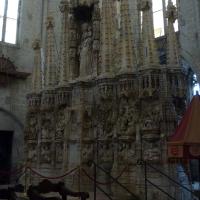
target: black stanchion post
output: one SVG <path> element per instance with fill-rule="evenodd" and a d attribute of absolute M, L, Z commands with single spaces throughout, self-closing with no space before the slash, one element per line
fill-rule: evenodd
<path fill-rule="evenodd" d="M 199 195 L 198 198 L 200 200 L 200 159 L 198 159 L 199 163 L 198 161 L 198 168 L 199 168 L 198 172 L 199 176 L 199 180 L 197 181 L 199 181 L 198 186 L 198 191 L 199 189 L 198 194 Z"/>
<path fill-rule="evenodd" d="M 144 165 L 145 177 L 145 200 L 149 199 L 148 198 L 148 194 L 147 181 L 147 166 L 146 161 L 144 161 Z"/>
<path fill-rule="evenodd" d="M 96 200 L 96 192 L 97 184 L 96 186 L 97 182 L 96 184 L 97 179 L 96 181 L 97 177 L 96 171 L 97 173 L 96 167 L 96 163 L 94 163 L 94 200 Z"/>

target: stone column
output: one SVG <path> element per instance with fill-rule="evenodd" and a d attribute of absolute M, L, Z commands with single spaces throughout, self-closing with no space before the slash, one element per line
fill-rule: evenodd
<path fill-rule="evenodd" d="M 53 17 L 49 16 L 50 17 L 47 17 L 46 25 L 47 31 L 47 39 L 46 44 L 47 42 L 46 49 L 46 60 L 45 77 L 45 86 L 46 88 L 50 88 L 55 86 L 57 82 L 56 77 L 56 71 L 57 71 L 55 63 L 55 55 L 54 38 L 54 24 Z"/>
<path fill-rule="evenodd" d="M 32 92 L 35 93 L 39 93 L 41 91 L 42 87 L 42 80 L 41 63 L 40 46 L 40 41 L 36 39 L 33 43 L 32 45 L 34 52 L 34 65 L 32 75 L 32 86 L 31 84 Z"/>
<path fill-rule="evenodd" d="M 142 51 L 143 57 L 143 66 L 146 68 L 150 66 L 154 65 L 154 66 L 159 64 L 158 57 L 158 55 L 156 51 L 155 44 L 154 32 L 153 19 L 152 4 L 152 0 L 141 0 L 139 7 L 142 12 L 142 39 L 143 53 Z"/>
<path fill-rule="evenodd" d="M 69 20 L 68 16 L 69 12 L 69 4 L 67 0 L 62 0 L 60 4 L 60 11 L 62 16 L 61 27 L 62 27 L 61 34 L 61 61 L 59 79 L 59 85 L 63 85 L 67 83 L 69 79 L 70 74 L 69 67 Z"/>
<path fill-rule="evenodd" d="M 167 35 L 167 64 L 170 66 L 178 65 L 179 61 L 178 44 L 176 34 L 174 28 L 174 22 L 177 20 L 178 16 L 177 10 L 175 6 L 173 4 L 171 0 L 169 0 L 168 3 L 166 15 L 167 20 L 168 18 Z"/>

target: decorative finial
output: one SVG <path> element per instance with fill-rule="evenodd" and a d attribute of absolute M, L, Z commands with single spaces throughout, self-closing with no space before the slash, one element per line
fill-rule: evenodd
<path fill-rule="evenodd" d="M 174 28 L 174 22 L 177 20 L 178 16 L 177 8 L 174 6 L 171 0 L 169 0 L 168 3 L 166 14 L 166 18 L 168 19 L 167 34 L 167 52 L 167 61 L 168 65 L 173 66 L 178 64 L 179 62 L 179 56 L 178 43 L 176 34 Z"/>
<path fill-rule="evenodd" d="M 46 21 L 46 25 L 47 29 L 52 29 L 54 26 L 54 21 L 52 16 L 48 16 Z"/>
<path fill-rule="evenodd" d="M 41 91 L 42 87 L 42 78 L 41 67 L 41 63 L 40 48 L 41 48 L 40 41 L 39 39 L 35 39 L 32 44 L 32 47 L 34 51 L 35 56 L 34 57 L 34 66 L 32 76 L 32 92 L 37 93 L 39 93 Z"/>
<path fill-rule="evenodd" d="M 40 44 L 40 40 L 39 39 L 35 39 L 32 44 L 32 48 L 35 50 L 37 50 L 41 48 Z"/>
<path fill-rule="evenodd" d="M 152 7 L 152 2 L 148 0 L 141 0 L 141 1 L 138 6 L 139 10 L 144 11 L 150 10 Z"/>
<path fill-rule="evenodd" d="M 69 2 L 67 0 L 63 0 L 60 2 L 60 6 L 59 6 L 61 13 L 67 12 L 69 9 Z"/>
<path fill-rule="evenodd" d="M 172 1 L 170 0 L 168 2 L 168 3 L 166 15 L 166 19 L 167 17 L 168 19 L 171 23 L 173 23 L 177 20 L 178 16 L 177 8 L 174 6 Z"/>

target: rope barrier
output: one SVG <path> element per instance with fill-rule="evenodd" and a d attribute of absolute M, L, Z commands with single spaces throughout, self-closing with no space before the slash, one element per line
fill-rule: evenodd
<path fill-rule="evenodd" d="M 66 176 L 70 175 L 70 174 L 80 168 L 78 167 L 77 167 L 69 171 L 62 175 L 55 177 L 50 177 L 43 175 L 35 170 L 29 167 L 26 168 L 28 169 L 36 175 L 40 177 L 40 178 L 49 179 L 49 180 L 52 179 L 52 180 L 55 179 L 61 179 L 65 177 Z"/>
<path fill-rule="evenodd" d="M 83 169 L 81 169 L 88 178 L 94 182 L 94 180 L 97 184 L 102 185 L 110 185 L 117 181 L 118 181 L 118 180 L 123 174 L 126 170 L 128 166 L 126 166 L 119 175 L 115 178 L 113 179 L 115 180 L 103 183 L 96 180 L 88 174 L 86 170 L 82 168 Z"/>
<path fill-rule="evenodd" d="M 68 171 L 62 175 L 54 177 L 49 177 L 44 175 L 28 166 L 24 165 L 18 169 L 11 171 L 0 171 L 0 175 L 6 175 L 15 176 L 19 175 L 19 177 L 26 173 L 26 169 L 30 170 L 32 173 L 40 177 L 40 178 L 52 180 L 57 179 L 61 179 L 65 177 L 78 170 L 80 168 L 78 167 L 77 167 L 69 171 Z M 118 176 L 113 181 L 105 182 L 104 183 L 96 180 L 96 183 L 102 185 L 107 185 L 112 184 L 121 177 L 126 170 L 127 169 L 127 165 Z M 84 173 L 90 180 L 95 181 L 94 178 L 89 175 L 85 169 L 81 168 L 81 172 L 82 170 Z M 17 177 L 16 179 L 18 179 Z"/>

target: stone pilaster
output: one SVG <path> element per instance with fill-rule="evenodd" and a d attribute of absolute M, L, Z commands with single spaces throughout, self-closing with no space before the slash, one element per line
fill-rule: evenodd
<path fill-rule="evenodd" d="M 169 0 L 168 3 L 166 15 L 167 20 L 168 18 L 167 35 L 167 63 L 169 66 L 173 66 L 178 64 L 179 62 L 178 43 L 176 35 L 174 28 L 174 23 L 177 19 L 178 15 L 176 7 L 173 4 L 171 0 Z"/>
<path fill-rule="evenodd" d="M 102 1 L 101 16 L 102 17 L 101 24 L 101 75 L 106 75 L 112 72 L 112 68 L 114 65 L 114 51 L 115 29 L 115 21 L 116 11 L 116 7 L 113 0 L 104 0 Z"/>
<path fill-rule="evenodd" d="M 54 39 L 54 24 L 53 17 L 49 16 L 50 17 L 47 17 L 46 25 L 47 31 L 47 39 L 46 44 L 47 42 L 46 51 L 46 60 L 45 77 L 45 88 L 49 88 L 53 87 L 57 84 L 56 75 L 56 70 L 57 72 L 55 61 L 55 56 Z"/>
<path fill-rule="evenodd" d="M 69 63 L 70 75 L 69 79 L 72 80 L 78 77 L 79 72 L 77 64 L 77 29 L 74 17 L 73 12 L 75 1 L 71 1 L 73 2 L 70 2 L 69 17 Z"/>
<path fill-rule="evenodd" d="M 99 67 L 99 59 L 100 43 L 100 22 L 101 18 L 100 13 L 99 2 L 97 2 L 99 1 L 95 2 L 94 6 L 93 23 L 93 64 L 92 62 L 93 67 L 92 74 L 93 76 L 97 76 L 98 75 L 100 70 Z"/>
<path fill-rule="evenodd" d="M 69 63 L 69 14 L 69 5 L 68 1 L 64 0 L 62 0 L 60 4 L 60 11 L 62 16 L 61 27 L 62 27 L 61 34 L 61 61 L 59 79 L 59 85 L 64 85 L 68 82 L 70 74 Z"/>
<path fill-rule="evenodd" d="M 34 66 L 32 76 L 32 92 L 35 93 L 39 93 L 41 91 L 42 87 L 42 77 L 41 66 L 41 62 L 40 47 L 41 49 L 40 45 L 40 41 L 39 40 L 35 40 L 33 43 L 32 48 L 33 46 L 34 54 Z"/>
<path fill-rule="evenodd" d="M 133 29 L 131 21 L 130 13 L 129 4 L 128 0 L 122 0 L 121 2 L 121 6 L 120 10 L 121 14 L 121 31 L 122 29 L 120 45 L 121 47 L 121 72 L 133 72 L 136 64 L 136 55 L 134 50 L 133 41 Z"/>
<path fill-rule="evenodd" d="M 142 51 L 143 59 L 143 64 L 144 68 L 146 68 L 153 65 L 158 65 L 158 57 L 155 46 L 154 30 L 153 21 L 152 2 L 152 0 L 141 0 L 139 7 L 142 12 L 142 39 L 143 53 Z"/>

